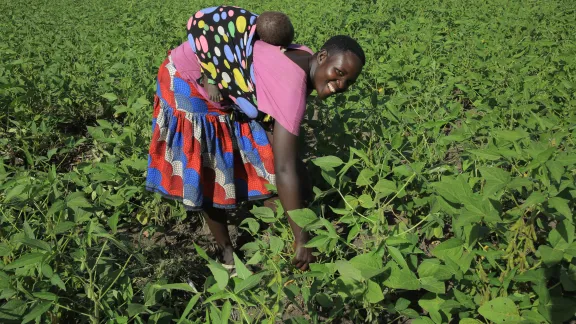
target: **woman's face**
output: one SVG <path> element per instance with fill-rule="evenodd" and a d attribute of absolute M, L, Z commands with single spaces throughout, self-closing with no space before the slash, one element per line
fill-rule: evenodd
<path fill-rule="evenodd" d="M 322 100 L 336 93 L 340 93 L 346 91 L 350 85 L 354 83 L 361 72 L 363 65 L 360 59 L 353 53 L 348 51 L 344 52 L 339 52 L 329 55 L 325 50 L 321 50 L 316 56 L 317 64 L 312 76 L 312 81 L 317 94 L 318 98 Z"/>

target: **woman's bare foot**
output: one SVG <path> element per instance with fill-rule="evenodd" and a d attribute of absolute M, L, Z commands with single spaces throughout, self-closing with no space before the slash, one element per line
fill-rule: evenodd
<path fill-rule="evenodd" d="M 203 82 L 203 86 L 205 89 L 208 95 L 210 100 L 214 102 L 219 102 L 223 100 L 223 98 L 217 86 L 208 82 L 208 78 L 204 75 Z"/>

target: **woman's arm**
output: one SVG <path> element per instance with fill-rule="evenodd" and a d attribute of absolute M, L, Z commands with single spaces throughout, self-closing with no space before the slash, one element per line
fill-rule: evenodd
<path fill-rule="evenodd" d="M 297 147 L 298 137 L 285 129 L 280 123 L 276 122 L 274 128 L 274 135 L 272 143 L 274 158 L 274 163 L 276 178 L 276 184 L 279 197 L 283 207 L 286 212 L 293 210 L 302 208 L 301 195 L 301 186 L 297 171 Z M 301 228 L 286 214 L 295 238 L 295 256 L 292 261 L 295 266 L 302 270 L 307 270 L 310 263 L 315 262 L 315 257 L 311 254 L 312 250 L 304 247 L 310 238 L 308 232 L 303 232 Z"/>

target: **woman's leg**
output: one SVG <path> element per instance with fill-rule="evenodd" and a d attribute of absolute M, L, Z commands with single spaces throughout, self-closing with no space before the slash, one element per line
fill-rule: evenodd
<path fill-rule="evenodd" d="M 222 252 L 222 258 L 224 263 L 230 265 L 234 264 L 233 254 L 234 250 L 230 237 L 227 225 L 227 214 L 226 210 L 210 207 L 203 212 L 206 222 L 218 245 Z"/>

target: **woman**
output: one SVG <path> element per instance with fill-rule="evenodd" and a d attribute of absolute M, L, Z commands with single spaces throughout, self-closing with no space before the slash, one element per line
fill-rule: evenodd
<path fill-rule="evenodd" d="M 258 117 L 252 119 L 233 107 L 210 101 L 208 95 L 201 85 L 202 71 L 197 55 L 209 54 L 199 52 L 196 40 L 190 39 L 172 51 L 160 67 L 154 106 L 153 133 L 149 154 L 149 163 L 146 188 L 169 198 L 182 201 L 188 211 L 203 211 L 204 217 L 222 252 L 222 259 L 225 264 L 233 264 L 233 247 L 228 233 L 226 209 L 236 208 L 239 201 L 265 199 L 273 196 L 265 184 L 276 185 L 280 201 L 286 211 L 302 208 L 300 179 L 297 170 L 297 137 L 305 109 L 306 97 L 315 89 L 320 100 L 344 91 L 358 78 L 365 61 L 364 52 L 355 40 L 347 36 L 336 36 L 329 39 L 316 54 L 304 46 L 294 45 L 282 52 L 279 47 L 259 41 L 244 45 L 253 47 L 250 54 L 254 71 L 250 78 L 257 100 Z M 311 237 L 287 216 L 295 238 L 295 255 L 292 262 L 299 269 L 306 270 L 315 259 L 310 250 L 304 246 Z M 206 27 L 206 37 L 210 37 L 210 28 Z M 214 8 L 203 9 L 211 14 Z"/>

